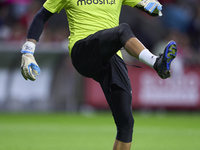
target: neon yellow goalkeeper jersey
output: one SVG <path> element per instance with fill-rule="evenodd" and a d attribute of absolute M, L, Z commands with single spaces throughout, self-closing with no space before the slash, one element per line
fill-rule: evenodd
<path fill-rule="evenodd" d="M 66 12 L 67 15 L 70 32 L 69 40 L 69 44 L 68 46 L 70 55 L 71 55 L 71 51 L 73 46 L 77 41 L 86 37 L 91 34 L 93 34 L 98 31 L 101 30 L 115 27 L 119 25 L 119 17 L 121 10 L 121 6 L 124 5 L 128 5 L 134 7 L 140 0 L 48 0 L 44 3 L 43 7 L 52 13 L 58 13 L 64 8 Z M 117 55 L 121 56 L 121 52 L 119 51 L 118 51 Z"/>

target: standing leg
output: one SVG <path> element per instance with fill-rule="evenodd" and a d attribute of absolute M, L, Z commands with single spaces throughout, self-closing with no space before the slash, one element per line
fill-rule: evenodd
<path fill-rule="evenodd" d="M 114 84 L 115 85 L 111 85 L 111 98 L 108 103 L 109 103 L 117 128 L 117 134 L 113 148 L 113 150 L 130 150 L 131 146 L 133 129 L 134 121 L 132 114 L 132 98 L 128 93 L 118 86 Z"/>
<path fill-rule="evenodd" d="M 120 141 L 116 139 L 113 147 L 113 150 L 130 150 L 131 146 L 131 142 L 129 143 L 125 143 Z"/>

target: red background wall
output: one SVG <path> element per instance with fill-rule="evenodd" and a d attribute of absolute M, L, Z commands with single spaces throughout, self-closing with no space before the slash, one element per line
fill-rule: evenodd
<path fill-rule="evenodd" d="M 133 109 L 148 108 L 156 108 L 179 109 L 200 109 L 200 66 L 192 67 L 186 67 L 183 72 L 174 71 L 171 78 L 165 79 L 166 80 L 161 79 L 153 69 L 147 66 L 142 66 L 142 68 L 136 68 L 128 66 L 129 75 L 132 87 L 132 93 L 133 98 L 132 101 L 132 105 Z M 108 105 L 99 84 L 91 79 L 85 78 L 85 102 L 90 105 L 96 108 L 107 109 Z"/>

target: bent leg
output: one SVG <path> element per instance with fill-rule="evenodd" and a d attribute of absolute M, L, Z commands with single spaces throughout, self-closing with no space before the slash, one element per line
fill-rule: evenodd
<path fill-rule="evenodd" d="M 132 32 L 128 24 L 124 23 L 123 23 L 118 26 L 114 28 L 104 30 L 101 34 L 99 42 L 100 48 L 100 52 L 102 59 L 103 62 L 106 62 L 110 60 L 110 58 L 120 50 L 130 38 L 135 37 L 135 36 Z"/>
<path fill-rule="evenodd" d="M 153 68 L 154 63 L 156 62 L 157 56 L 156 56 L 153 54 L 147 49 L 146 48 L 136 37 L 132 37 L 134 38 L 130 38 L 125 44 L 125 46 L 124 46 L 126 51 L 132 56 L 138 59 L 142 62 Z"/>
<path fill-rule="evenodd" d="M 124 47 L 127 52 L 132 56 L 138 59 L 139 59 L 139 54 L 145 49 L 147 48 L 135 37 L 134 37 L 132 38 L 131 38 L 126 42 Z"/>
<path fill-rule="evenodd" d="M 103 64 L 104 63 L 108 62 L 114 54 L 116 54 L 118 50 L 120 50 L 123 46 L 127 52 L 132 56 L 138 59 L 142 62 L 152 67 L 153 67 L 154 64 L 156 60 L 157 56 L 154 55 L 148 50 L 146 48 L 135 36 L 127 23 L 123 23 L 118 26 L 114 28 L 109 29 L 102 31 L 99 41 L 100 49 L 100 53 Z"/>

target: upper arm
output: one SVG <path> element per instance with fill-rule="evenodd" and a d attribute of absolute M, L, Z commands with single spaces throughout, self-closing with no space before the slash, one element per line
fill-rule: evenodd
<path fill-rule="evenodd" d="M 66 6 L 67 0 L 47 0 L 43 5 L 43 7 L 52 13 L 58 13 Z"/>

